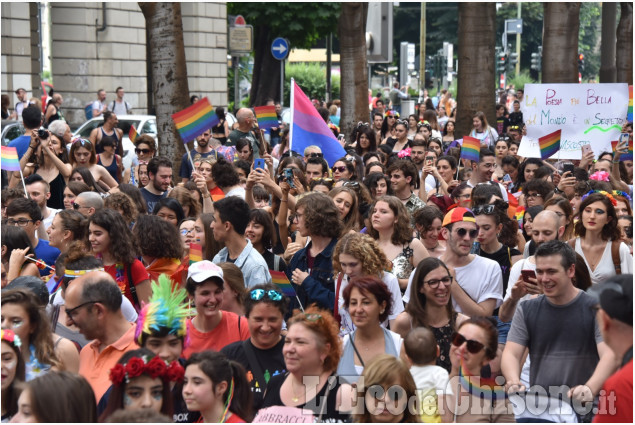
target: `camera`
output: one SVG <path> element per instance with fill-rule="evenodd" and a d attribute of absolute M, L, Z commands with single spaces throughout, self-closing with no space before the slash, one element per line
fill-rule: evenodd
<path fill-rule="evenodd" d="M 43 128 L 39 128 L 38 131 L 38 137 L 41 139 L 45 140 L 49 138 L 49 131 Z"/>

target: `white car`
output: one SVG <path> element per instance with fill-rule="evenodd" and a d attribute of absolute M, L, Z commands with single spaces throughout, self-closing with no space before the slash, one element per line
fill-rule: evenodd
<path fill-rule="evenodd" d="M 148 134 L 154 138 L 155 142 L 157 141 L 157 134 L 156 117 L 152 115 L 124 115 L 118 117 L 118 128 L 123 129 L 123 164 L 126 169 L 130 169 L 135 153 L 135 147 L 129 138 L 129 130 L 133 124 L 139 135 Z M 73 134 L 74 137 L 80 137 L 88 139 L 92 130 L 103 125 L 103 117 L 96 117 L 82 124 Z"/>

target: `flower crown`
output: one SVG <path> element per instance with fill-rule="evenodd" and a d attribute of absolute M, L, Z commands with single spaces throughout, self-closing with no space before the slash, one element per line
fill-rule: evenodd
<path fill-rule="evenodd" d="M 590 195 L 594 193 L 598 193 L 603 195 L 606 196 L 614 207 L 617 206 L 617 202 L 613 195 L 605 191 L 601 190 L 592 190 L 583 195 L 581 200 L 583 201 Z"/>
<path fill-rule="evenodd" d="M 600 181 L 609 182 L 610 178 L 610 174 L 608 172 L 604 171 L 597 171 L 589 176 L 589 179 L 592 180 Z"/>
<path fill-rule="evenodd" d="M 21 341 L 18 335 L 15 334 L 13 330 L 9 329 L 2 329 L 0 332 L 0 339 L 6 341 L 11 344 L 17 347 L 21 347 Z"/>
<path fill-rule="evenodd" d="M 613 196 L 619 196 L 623 197 L 629 201 L 629 204 L 632 200 L 631 197 L 626 193 L 622 191 L 616 190 L 615 190 L 612 192 Z"/>
<path fill-rule="evenodd" d="M 398 152 L 398 157 L 401 158 L 410 157 L 411 155 L 411 148 L 407 148 Z"/>
<path fill-rule="evenodd" d="M 153 357 L 151 360 L 147 361 L 147 356 L 133 357 L 125 365 L 119 364 L 115 365 L 110 371 L 109 377 L 114 386 L 119 386 L 124 382 L 129 383 L 130 379 L 138 377 L 145 374 L 151 377 L 152 379 L 161 378 L 169 382 L 174 382 L 181 381 L 184 376 L 184 369 L 177 361 L 173 361 L 169 366 L 158 356 Z"/>
<path fill-rule="evenodd" d="M 391 116 L 395 116 L 395 117 L 399 118 L 400 114 L 397 112 L 393 110 L 390 110 L 386 112 L 384 116 L 387 117 Z"/>

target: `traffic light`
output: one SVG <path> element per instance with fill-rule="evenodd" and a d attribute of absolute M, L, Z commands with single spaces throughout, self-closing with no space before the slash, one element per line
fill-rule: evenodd
<path fill-rule="evenodd" d="M 540 72 L 541 70 L 541 58 L 542 60 L 541 54 L 541 50 L 539 47 L 539 52 L 536 52 L 532 53 L 531 58 L 531 69 Z"/>
<path fill-rule="evenodd" d="M 581 52 L 579 55 L 578 64 L 579 72 L 582 72 L 584 69 L 585 64 L 584 61 L 584 56 Z"/>
<path fill-rule="evenodd" d="M 497 54 L 496 61 L 496 69 L 497 73 L 505 73 L 507 68 L 507 54 L 503 52 Z"/>
<path fill-rule="evenodd" d="M 516 53 L 510 53 L 508 57 L 507 71 L 510 72 L 514 72 L 516 67 L 516 65 L 518 62 L 518 54 Z"/>

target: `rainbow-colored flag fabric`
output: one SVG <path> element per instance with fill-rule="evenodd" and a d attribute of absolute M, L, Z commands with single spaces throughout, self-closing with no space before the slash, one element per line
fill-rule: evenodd
<path fill-rule="evenodd" d="M 461 385 L 466 391 L 475 396 L 489 400 L 504 400 L 508 397 L 504 385 L 499 385 L 494 378 L 486 378 L 474 375 L 467 369 L 463 360 L 461 360 L 461 365 L 459 371 L 459 381 Z"/>
<path fill-rule="evenodd" d="M 11 171 L 19 171 L 21 170 L 17 152 L 17 150 L 15 147 L 3 146 L 1 148 L 1 160 L 0 162 L 2 170 Z"/>
<path fill-rule="evenodd" d="M 263 130 L 278 127 L 279 124 L 275 108 L 272 104 L 271 106 L 264 106 L 254 107 L 254 111 L 258 122 L 258 127 Z"/>
<path fill-rule="evenodd" d="M 284 272 L 275 271 L 273 270 L 269 270 L 272 278 L 272 282 L 278 286 L 282 291 L 285 296 L 290 297 L 295 297 L 296 295 L 295 291 L 292 285 Z"/>
<path fill-rule="evenodd" d="M 131 125 L 129 133 L 129 139 L 133 144 L 138 136 L 138 134 L 134 126 L 135 125 Z"/>
<path fill-rule="evenodd" d="M 629 87 L 629 100 L 627 116 L 627 121 L 632 122 L 633 120 L 633 87 L 631 84 Z"/>
<path fill-rule="evenodd" d="M 189 107 L 171 116 L 184 143 L 187 143 L 194 140 L 199 136 L 219 123 L 219 119 L 216 115 L 214 110 L 207 97 L 205 97 Z"/>
<path fill-rule="evenodd" d="M 479 157 L 481 145 L 479 139 L 468 136 L 464 136 L 461 148 L 460 158 L 478 162 L 479 161 Z"/>
<path fill-rule="evenodd" d="M 192 243 L 190 243 L 189 258 L 189 265 L 192 265 L 194 263 L 199 262 L 203 260 L 203 257 L 202 246 L 198 244 Z"/>
<path fill-rule="evenodd" d="M 545 160 L 552 156 L 560 150 L 561 134 L 561 129 L 540 138 L 539 139 L 539 144 L 541 155 L 541 159 Z"/>
<path fill-rule="evenodd" d="M 619 161 L 633 160 L 633 141 L 631 138 L 629 141 L 628 147 L 628 151 L 626 154 L 622 154 L 619 159 Z M 619 141 L 611 141 L 612 150 L 613 154 L 616 150 Z"/>

